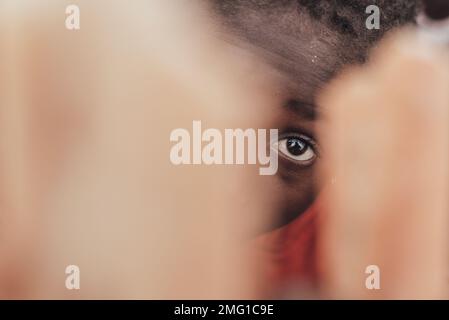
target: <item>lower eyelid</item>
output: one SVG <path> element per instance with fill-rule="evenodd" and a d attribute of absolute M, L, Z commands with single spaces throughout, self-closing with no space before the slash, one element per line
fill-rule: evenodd
<path fill-rule="evenodd" d="M 289 176 L 293 176 L 297 174 L 302 174 L 307 171 L 312 169 L 317 159 L 316 158 L 311 160 L 312 161 L 304 162 L 297 162 L 286 157 L 280 154 L 279 159 L 279 167 L 281 172 L 285 175 Z"/>
<path fill-rule="evenodd" d="M 309 160 L 301 161 L 296 160 L 289 158 L 283 154 L 280 154 L 280 163 L 281 163 L 285 164 L 282 166 L 286 166 L 292 170 L 294 170 L 294 168 L 301 168 L 305 169 L 312 166 L 314 164 L 317 159 L 317 157 L 316 156 Z"/>

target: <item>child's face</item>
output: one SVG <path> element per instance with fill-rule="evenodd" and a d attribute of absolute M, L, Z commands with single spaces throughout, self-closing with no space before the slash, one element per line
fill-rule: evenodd
<path fill-rule="evenodd" d="M 273 88 L 277 98 L 276 115 L 271 122 L 271 127 L 279 129 L 279 169 L 275 180 L 279 185 L 276 197 L 278 222 L 277 226 L 288 223 L 306 210 L 314 200 L 319 189 L 315 173 L 317 165 L 321 157 L 319 143 L 316 136 L 316 124 L 320 121 L 319 110 L 315 103 L 317 94 L 344 64 L 355 59 L 356 52 L 351 53 L 341 45 L 347 38 L 331 30 L 326 26 L 304 14 L 292 13 L 287 10 L 268 15 L 263 13 L 243 13 L 232 23 L 239 46 L 247 46 L 265 61 L 276 74 L 280 74 L 277 87 Z"/>

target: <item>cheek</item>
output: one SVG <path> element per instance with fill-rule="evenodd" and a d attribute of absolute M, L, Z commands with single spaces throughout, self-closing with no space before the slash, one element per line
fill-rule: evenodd
<path fill-rule="evenodd" d="M 319 189 L 316 182 L 316 176 L 315 172 L 316 164 L 306 167 L 301 167 L 291 163 L 287 160 L 280 160 L 280 166 L 277 177 L 277 187 L 274 195 L 276 204 L 275 209 L 275 220 L 273 226 L 273 228 L 279 227 L 289 223 L 301 215 L 313 202 Z"/>

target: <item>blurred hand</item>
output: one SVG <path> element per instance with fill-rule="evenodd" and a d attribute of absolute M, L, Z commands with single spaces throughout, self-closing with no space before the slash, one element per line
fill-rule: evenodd
<path fill-rule="evenodd" d="M 332 84 L 321 98 L 320 105 L 324 110 L 325 118 L 321 138 L 325 145 L 325 158 L 327 162 L 322 171 L 324 180 L 332 181 L 325 193 L 323 203 L 326 209 L 321 219 L 321 267 L 324 279 L 323 288 L 327 296 L 342 298 L 413 298 L 447 298 L 448 243 L 449 121 L 449 59 L 446 48 L 434 46 L 414 31 L 409 30 L 391 37 L 376 51 L 367 66 L 349 70 Z M 370 274 L 364 272 L 371 264 L 380 268 L 380 290 L 368 290 L 365 283 Z"/>

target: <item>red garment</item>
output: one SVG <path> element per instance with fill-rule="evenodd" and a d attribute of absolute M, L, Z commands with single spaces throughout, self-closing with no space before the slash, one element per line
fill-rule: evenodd
<path fill-rule="evenodd" d="M 315 285 L 317 280 L 317 265 L 316 261 L 317 233 L 317 204 L 314 204 L 307 210 L 292 222 L 287 225 L 263 235 L 256 239 L 256 247 L 261 256 L 261 261 L 264 261 L 262 270 L 270 285 L 274 288 L 279 288 L 297 281 L 311 285 Z"/>

